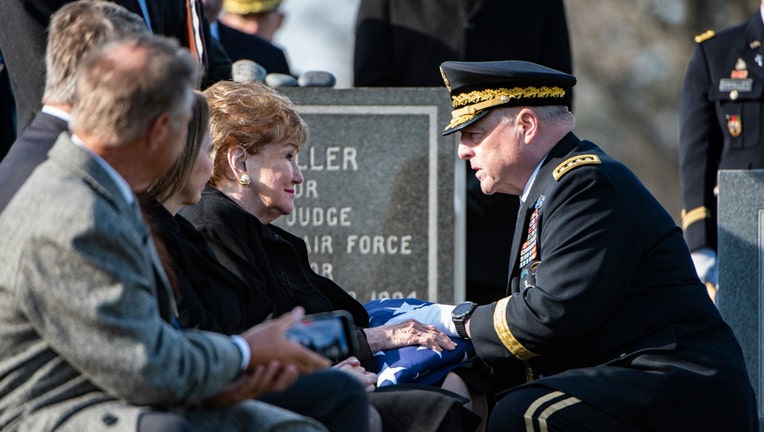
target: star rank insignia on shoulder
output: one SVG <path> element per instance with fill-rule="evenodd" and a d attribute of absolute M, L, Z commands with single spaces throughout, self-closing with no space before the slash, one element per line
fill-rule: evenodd
<path fill-rule="evenodd" d="M 584 154 L 580 155 L 574 156 L 559 164 L 553 171 L 553 177 L 557 182 L 567 173 L 577 167 L 585 165 L 597 165 L 601 164 L 601 160 L 597 155 L 591 154 Z"/>

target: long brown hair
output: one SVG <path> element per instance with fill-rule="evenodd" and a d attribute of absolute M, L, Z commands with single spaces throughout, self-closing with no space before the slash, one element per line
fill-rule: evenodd
<path fill-rule="evenodd" d="M 157 205 L 171 196 L 180 189 L 184 187 L 189 178 L 197 157 L 209 128 L 209 108 L 205 97 L 199 91 L 194 91 L 194 95 L 192 107 L 192 115 L 188 125 L 188 133 L 186 145 L 175 163 L 166 174 L 152 184 L 147 190 L 139 195 L 145 221 L 149 228 L 165 272 L 173 292 L 177 298 L 179 293 L 177 277 L 172 269 L 172 259 L 157 229 L 150 216 L 149 206 Z"/>
<path fill-rule="evenodd" d="M 166 174 L 153 183 L 144 194 L 144 200 L 163 202 L 184 187 L 188 181 L 198 155 L 209 129 L 210 120 L 208 103 L 203 94 L 195 90 L 192 107 L 192 115 L 188 125 L 188 135 L 186 145 L 175 163 Z"/>

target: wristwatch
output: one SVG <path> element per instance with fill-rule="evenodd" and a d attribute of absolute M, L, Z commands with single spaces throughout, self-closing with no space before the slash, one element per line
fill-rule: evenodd
<path fill-rule="evenodd" d="M 470 317 L 474 311 L 478 306 L 478 304 L 470 301 L 466 301 L 457 305 L 451 312 L 451 317 L 457 332 L 464 340 L 469 340 L 470 338 L 466 331 L 464 324 Z"/>

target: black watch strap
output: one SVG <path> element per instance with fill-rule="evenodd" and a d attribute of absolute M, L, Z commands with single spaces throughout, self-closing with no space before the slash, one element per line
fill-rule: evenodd
<path fill-rule="evenodd" d="M 454 323 L 456 331 L 459 335 L 459 336 L 465 340 L 470 340 L 470 338 L 466 331 L 465 326 L 463 321 L 454 321 Z"/>
<path fill-rule="evenodd" d="M 468 341 L 470 338 L 465 329 L 465 323 L 471 316 L 478 305 L 473 302 L 467 301 L 456 306 L 452 312 L 452 321 L 459 336 Z"/>

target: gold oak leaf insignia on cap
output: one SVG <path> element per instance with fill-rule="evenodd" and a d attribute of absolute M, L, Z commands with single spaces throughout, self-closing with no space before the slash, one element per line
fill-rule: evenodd
<path fill-rule="evenodd" d="M 451 86 L 449 81 L 443 68 L 441 66 L 440 68 L 440 72 L 445 85 L 445 86 L 450 93 L 451 91 Z"/>
<path fill-rule="evenodd" d="M 568 172 L 577 167 L 585 165 L 597 165 L 601 164 L 601 160 L 597 155 L 589 154 L 585 154 L 572 157 L 562 162 L 554 169 L 553 174 L 554 179 L 558 181 Z"/>

